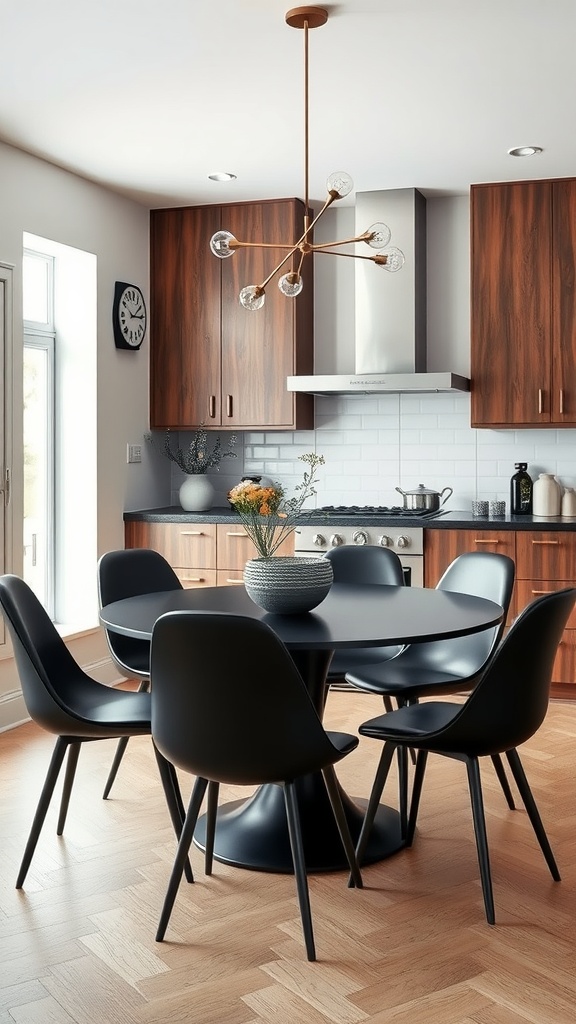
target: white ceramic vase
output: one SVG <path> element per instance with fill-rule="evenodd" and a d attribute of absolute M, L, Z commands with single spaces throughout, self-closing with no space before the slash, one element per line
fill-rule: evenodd
<path fill-rule="evenodd" d="M 559 516 L 561 508 L 561 494 L 559 485 L 553 474 L 547 474 L 541 473 L 533 485 L 533 505 L 532 509 L 533 515 L 548 518 Z"/>
<path fill-rule="evenodd" d="M 327 559 L 314 557 L 272 556 L 268 558 L 254 558 L 246 563 L 243 576 L 246 591 L 253 602 L 266 611 L 279 614 L 295 614 L 309 611 L 318 605 L 327 596 L 333 581 L 333 570 L 331 562 Z"/>
<path fill-rule="evenodd" d="M 214 497 L 214 488 L 208 477 L 204 474 L 191 474 L 186 477 L 181 486 L 179 492 L 179 498 L 181 506 L 184 510 L 196 512 L 209 510 L 212 506 Z"/>

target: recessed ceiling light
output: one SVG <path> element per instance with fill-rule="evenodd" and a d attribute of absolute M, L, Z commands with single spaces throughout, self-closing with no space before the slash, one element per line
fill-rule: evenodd
<path fill-rule="evenodd" d="M 208 175 L 208 179 L 220 182 L 235 180 L 237 177 L 234 173 L 228 172 L 213 172 Z"/>
<path fill-rule="evenodd" d="M 536 155 L 543 151 L 542 147 L 536 146 L 525 146 L 508 149 L 508 155 L 519 157 L 526 157 Z"/>

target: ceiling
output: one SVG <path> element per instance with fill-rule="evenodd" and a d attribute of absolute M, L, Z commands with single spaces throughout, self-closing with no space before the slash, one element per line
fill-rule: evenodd
<path fill-rule="evenodd" d="M 304 34 L 284 23 L 289 4 L 281 0 L 39 0 L 0 0 L 0 139 L 153 207 L 173 206 L 304 195 Z M 574 130 L 576 5 L 572 0 L 345 0 L 327 4 L 328 24 L 309 32 L 310 200 L 317 205 L 325 198 L 325 178 L 332 170 L 348 170 L 358 191 L 418 186 L 427 196 L 466 194 L 471 182 L 576 176 L 576 134 Z M 507 155 L 509 147 L 539 144 L 544 153 L 524 160 Z M 207 180 L 212 171 L 233 171 L 238 179 L 224 184 Z"/>

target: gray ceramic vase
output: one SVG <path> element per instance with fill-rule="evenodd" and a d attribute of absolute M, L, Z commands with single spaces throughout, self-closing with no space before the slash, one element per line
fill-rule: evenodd
<path fill-rule="evenodd" d="M 254 603 L 268 612 L 280 614 L 295 614 L 308 611 L 316 607 L 327 596 L 333 581 L 333 569 L 330 560 L 319 557 L 273 556 L 269 558 L 260 558 L 249 560 L 244 569 L 244 582 L 247 593 Z"/>

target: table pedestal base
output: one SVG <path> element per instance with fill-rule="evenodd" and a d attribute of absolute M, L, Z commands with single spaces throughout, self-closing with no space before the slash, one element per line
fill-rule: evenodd
<path fill-rule="evenodd" d="M 278 873 L 293 873 L 293 868 L 282 787 L 266 784 L 247 800 L 236 801 L 219 807 L 216 826 L 214 859 L 240 867 Z M 347 863 L 321 775 L 311 775 L 298 781 L 298 796 L 306 864 L 308 872 L 318 872 L 347 869 Z M 367 864 L 381 860 L 403 848 L 398 812 L 381 804 L 376 817 L 362 863 Z M 365 800 L 353 800 L 341 790 L 343 804 L 354 846 L 358 839 L 366 805 Z M 205 815 L 199 819 L 193 842 L 201 849 L 205 848 Z"/>

